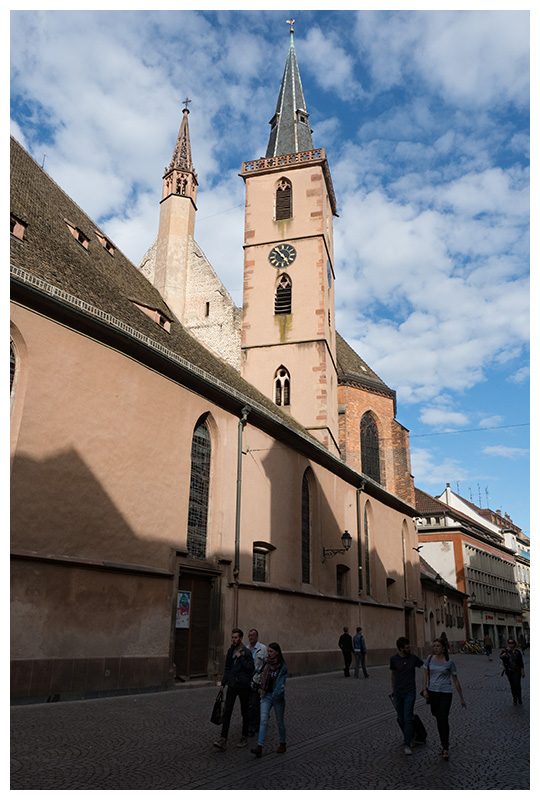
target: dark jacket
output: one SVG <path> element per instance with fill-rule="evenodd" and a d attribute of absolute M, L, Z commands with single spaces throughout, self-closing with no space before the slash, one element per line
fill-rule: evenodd
<path fill-rule="evenodd" d="M 338 644 L 340 649 L 345 653 L 353 652 L 353 644 L 352 637 L 347 633 L 343 633 L 340 637 Z"/>
<path fill-rule="evenodd" d="M 255 667 L 252 655 L 246 647 L 242 646 L 239 657 L 236 657 L 236 649 L 232 646 L 228 650 L 226 658 L 225 669 L 222 681 L 222 685 L 226 685 L 235 688 L 240 688 L 249 687 L 250 683 Z"/>

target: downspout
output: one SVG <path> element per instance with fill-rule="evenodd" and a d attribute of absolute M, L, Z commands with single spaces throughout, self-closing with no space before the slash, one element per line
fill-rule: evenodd
<path fill-rule="evenodd" d="M 240 525 L 241 503 L 242 467 L 243 443 L 243 432 L 244 428 L 247 423 L 247 418 L 251 410 L 251 406 L 247 405 L 242 408 L 238 426 L 238 441 L 237 464 L 236 503 L 235 542 L 235 550 L 233 574 L 235 589 L 234 614 L 234 626 L 238 627 L 239 584 L 238 586 L 239 568 L 240 546 Z"/>
<path fill-rule="evenodd" d="M 358 594 L 360 597 L 364 588 L 363 579 L 362 550 L 361 527 L 361 493 L 365 486 L 365 482 L 363 479 L 356 491 L 356 509 L 358 556 L 358 573 L 359 589 Z M 362 606 L 360 601 L 359 606 L 359 616 L 358 625 L 362 628 Z"/>

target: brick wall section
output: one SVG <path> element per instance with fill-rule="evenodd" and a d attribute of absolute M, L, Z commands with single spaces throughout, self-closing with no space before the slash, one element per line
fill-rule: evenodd
<path fill-rule="evenodd" d="M 410 467 L 408 431 L 395 420 L 393 399 L 355 386 L 340 384 L 338 388 L 339 420 L 339 443 L 343 460 L 354 469 L 362 472 L 361 457 L 360 430 L 361 417 L 370 410 L 377 421 L 379 431 L 381 486 L 414 506 L 414 487 Z"/>

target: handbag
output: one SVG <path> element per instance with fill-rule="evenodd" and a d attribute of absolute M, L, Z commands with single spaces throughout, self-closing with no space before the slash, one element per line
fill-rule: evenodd
<path fill-rule="evenodd" d="M 210 720 L 213 724 L 219 725 L 223 722 L 224 706 L 224 695 L 223 690 L 220 689 L 216 698 L 213 708 Z"/>

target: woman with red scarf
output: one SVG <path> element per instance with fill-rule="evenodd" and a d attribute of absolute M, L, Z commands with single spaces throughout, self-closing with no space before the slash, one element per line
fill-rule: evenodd
<path fill-rule="evenodd" d="M 268 657 L 263 668 L 261 682 L 260 717 L 260 723 L 258 739 L 258 743 L 250 752 L 261 758 L 268 724 L 270 709 L 274 707 L 279 734 L 280 743 L 276 753 L 284 753 L 286 749 L 286 731 L 284 722 L 285 702 L 285 686 L 287 674 L 287 669 L 280 646 L 276 641 L 267 646 Z"/>

